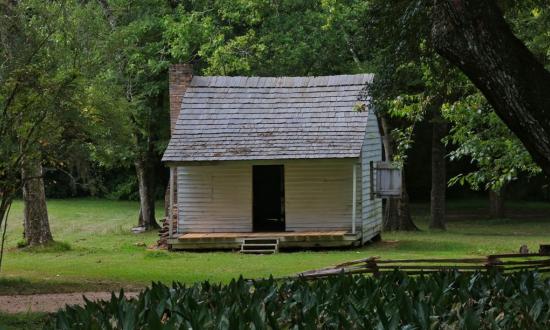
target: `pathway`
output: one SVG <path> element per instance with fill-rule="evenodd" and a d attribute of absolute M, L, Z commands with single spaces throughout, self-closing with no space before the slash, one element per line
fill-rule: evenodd
<path fill-rule="evenodd" d="M 111 292 L 78 292 L 76 293 L 60 293 L 44 294 L 22 295 L 0 295 L 0 311 L 8 313 L 44 312 L 52 313 L 62 308 L 67 304 L 72 305 L 84 305 L 83 295 L 89 300 L 109 300 L 111 296 Z M 136 292 L 126 292 L 125 297 L 135 297 L 139 294 Z"/>

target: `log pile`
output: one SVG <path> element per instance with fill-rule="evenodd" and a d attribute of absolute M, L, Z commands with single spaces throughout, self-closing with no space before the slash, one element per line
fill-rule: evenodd
<path fill-rule="evenodd" d="M 168 243 L 169 233 L 169 225 L 168 216 L 161 221 L 161 227 L 159 230 L 159 239 L 158 239 L 156 248 L 161 249 L 170 249 L 170 247 Z M 178 213 L 174 212 L 174 216 L 172 220 L 173 224 L 172 228 L 173 234 L 175 234 L 177 229 L 177 214 Z"/>
<path fill-rule="evenodd" d="M 530 270 L 541 272 L 550 272 L 550 245 L 541 245 L 538 253 L 499 254 L 476 258 L 448 259 L 404 259 L 384 260 L 377 257 L 372 257 L 343 263 L 335 266 L 300 273 L 296 276 L 308 279 L 321 278 L 344 273 L 347 274 L 371 274 L 377 276 L 383 273 L 390 272 L 397 270 L 413 275 L 425 274 L 444 271 L 455 270 L 463 272 L 496 271 L 505 273 L 517 271 Z"/>

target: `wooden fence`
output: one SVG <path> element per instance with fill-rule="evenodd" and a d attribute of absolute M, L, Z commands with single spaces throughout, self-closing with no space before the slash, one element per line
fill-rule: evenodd
<path fill-rule="evenodd" d="M 376 276 L 386 272 L 391 272 L 395 270 L 399 270 L 413 275 L 452 270 L 464 272 L 489 271 L 508 272 L 527 270 L 535 270 L 539 272 L 550 272 L 550 245 L 541 245 L 538 253 L 512 254 L 504 254 L 490 255 L 486 257 L 473 258 L 447 259 L 402 259 L 384 260 L 377 257 L 373 257 L 342 263 L 335 266 L 303 272 L 296 275 L 300 277 L 314 279 L 343 273 L 350 274 L 372 274 Z"/>

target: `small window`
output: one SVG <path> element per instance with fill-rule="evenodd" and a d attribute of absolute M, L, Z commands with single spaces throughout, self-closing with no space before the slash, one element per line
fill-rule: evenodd
<path fill-rule="evenodd" d="M 382 198 L 393 198 L 400 197 L 402 190 L 402 169 L 390 162 L 370 162 L 371 170 L 371 198 L 377 197 Z"/>

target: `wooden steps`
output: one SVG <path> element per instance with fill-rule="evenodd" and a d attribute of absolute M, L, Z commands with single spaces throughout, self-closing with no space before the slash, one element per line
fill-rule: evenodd
<path fill-rule="evenodd" d="M 240 253 L 245 253 L 266 254 L 270 254 L 278 252 L 279 246 L 279 239 L 275 238 L 247 238 L 243 240 L 241 246 Z"/>

